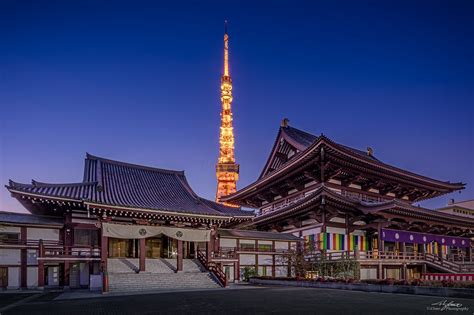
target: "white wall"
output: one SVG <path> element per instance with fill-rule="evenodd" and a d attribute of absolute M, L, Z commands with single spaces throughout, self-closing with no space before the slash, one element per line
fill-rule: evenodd
<path fill-rule="evenodd" d="M 330 222 L 345 223 L 345 219 L 340 217 L 335 217 L 331 219 L 330 219 L 329 223 Z"/>
<path fill-rule="evenodd" d="M 271 241 L 259 240 L 258 242 L 259 246 L 261 244 L 269 245 L 272 245 L 273 242 Z"/>
<path fill-rule="evenodd" d="M 254 254 L 240 254 L 240 265 L 255 265 L 256 259 Z"/>
<path fill-rule="evenodd" d="M 272 267 L 270 266 L 266 266 L 266 268 L 261 267 L 263 266 L 259 266 L 258 269 L 258 275 L 261 276 L 271 276 L 272 274 Z M 264 271 L 265 268 L 266 270 L 265 271 L 267 272 L 264 272 Z"/>
<path fill-rule="evenodd" d="M 360 271 L 360 279 L 377 279 L 377 269 L 375 268 L 361 268 Z"/>
<path fill-rule="evenodd" d="M 20 252 L 22 252 L 18 249 L 6 249 L 2 248 L 0 251 L 0 265 L 20 265 L 21 263 L 21 259 Z"/>
<path fill-rule="evenodd" d="M 36 265 L 37 263 L 37 250 L 33 249 L 34 250 L 29 249 L 28 251 L 27 249 L 27 265 Z"/>
<path fill-rule="evenodd" d="M 49 266 L 47 267 L 48 271 L 48 286 L 58 286 L 59 284 L 59 267 L 57 266 Z"/>
<path fill-rule="evenodd" d="M 232 265 L 227 265 L 223 266 L 224 271 L 227 275 L 227 277 L 229 281 L 233 281 L 234 279 L 234 266 Z M 226 272 L 228 269 L 228 273 Z"/>
<path fill-rule="evenodd" d="M 261 265 L 271 265 L 273 264 L 272 255 L 258 255 L 258 264 Z"/>
<path fill-rule="evenodd" d="M 16 289 L 20 287 L 20 267 L 9 267 L 8 270 L 8 289 Z"/>
<path fill-rule="evenodd" d="M 286 256 L 282 255 L 275 255 L 275 264 L 278 265 L 287 265 L 288 263 L 288 258 Z"/>
<path fill-rule="evenodd" d="M 275 248 L 278 249 L 288 249 L 288 242 L 284 242 L 276 241 L 275 244 Z"/>
<path fill-rule="evenodd" d="M 344 228 L 328 227 L 327 228 L 327 232 L 330 233 L 341 234 L 345 234 L 345 230 Z"/>
<path fill-rule="evenodd" d="M 313 234 L 317 234 L 321 232 L 321 228 L 319 227 L 315 228 L 313 228 L 305 230 L 302 231 L 302 236 L 313 235 Z"/>
<path fill-rule="evenodd" d="M 59 240 L 59 237 L 60 233 L 59 229 L 53 229 L 47 228 L 49 229 L 37 228 L 28 228 L 27 231 L 27 235 L 28 239 L 32 239 L 39 240 L 41 239 L 46 240 Z"/>
<path fill-rule="evenodd" d="M 80 285 L 83 286 L 89 285 L 89 264 L 87 263 L 80 263 Z"/>
<path fill-rule="evenodd" d="M 230 239 L 224 238 L 220 238 L 220 246 L 223 247 L 236 247 L 236 239 Z"/>
<path fill-rule="evenodd" d="M 20 233 L 20 227 L 8 226 L 0 226 L 0 232 L 7 233 Z"/>
<path fill-rule="evenodd" d="M 275 271 L 275 276 L 278 277 L 286 277 L 288 274 L 288 270 L 287 266 L 276 266 Z"/>
<path fill-rule="evenodd" d="M 27 286 L 28 288 L 35 287 L 35 289 L 38 285 L 38 267 L 28 267 L 27 270 Z"/>

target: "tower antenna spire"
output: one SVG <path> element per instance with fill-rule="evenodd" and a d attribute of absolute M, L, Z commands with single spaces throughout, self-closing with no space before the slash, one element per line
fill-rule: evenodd
<path fill-rule="evenodd" d="M 229 59 L 228 61 L 229 53 L 228 54 L 229 49 L 228 44 L 229 38 L 227 30 L 227 26 L 228 24 L 227 20 L 225 20 L 224 41 L 224 76 L 229 76 Z"/>

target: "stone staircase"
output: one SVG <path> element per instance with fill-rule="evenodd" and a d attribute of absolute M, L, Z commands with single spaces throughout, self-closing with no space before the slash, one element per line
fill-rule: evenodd
<path fill-rule="evenodd" d="M 186 289 L 194 289 L 219 288 L 220 286 L 209 272 L 203 268 L 201 264 L 196 260 L 188 259 L 183 259 L 183 272 L 176 273 L 176 259 L 147 259 L 145 266 L 146 271 L 137 273 L 138 267 L 138 259 L 125 259 L 108 259 L 109 292 L 125 292 L 155 290 Z"/>

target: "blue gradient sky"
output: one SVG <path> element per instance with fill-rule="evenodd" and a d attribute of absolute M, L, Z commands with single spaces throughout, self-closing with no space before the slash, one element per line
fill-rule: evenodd
<path fill-rule="evenodd" d="M 0 65 L 1 147 L 0 182 L 5 185 L 9 178 L 19 181 L 73 182 L 81 180 L 85 153 L 158 167 L 185 170 L 192 187 L 202 196 L 213 199 L 216 185 L 214 170 L 218 152 L 219 86 L 222 64 L 223 19 L 229 18 L 231 74 L 234 82 L 234 114 L 237 160 L 241 165 L 240 188 L 256 179 L 269 153 L 282 117 L 289 117 L 291 125 L 318 134 L 323 133 L 336 141 L 361 149 L 371 146 L 382 161 L 434 178 L 469 183 L 465 191 L 422 203 L 430 207 L 443 206 L 449 198 L 462 199 L 474 198 L 474 131 L 474 1 L 439 1 L 307 2 L 235 2 L 229 1 L 179 2 L 165 5 L 158 2 L 66 1 L 2 1 L 0 5 Z M 24 211 L 2 186 L 0 197 L 0 211 Z"/>

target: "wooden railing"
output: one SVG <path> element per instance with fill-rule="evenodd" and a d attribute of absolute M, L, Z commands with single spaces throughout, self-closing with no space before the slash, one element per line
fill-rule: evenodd
<path fill-rule="evenodd" d="M 227 280 L 227 278 L 225 274 L 217 263 L 211 261 L 207 261 L 206 253 L 203 251 L 198 250 L 197 253 L 198 260 L 200 261 L 202 265 L 206 267 L 217 279 L 224 288 L 228 285 Z"/>
<path fill-rule="evenodd" d="M 235 247 L 219 247 L 218 250 L 213 252 L 212 254 L 212 258 L 221 259 L 236 259 L 237 257 Z"/>
<path fill-rule="evenodd" d="M 65 246 L 67 247 L 55 248 L 45 247 L 43 251 L 43 255 L 40 257 L 51 258 L 100 258 L 101 253 L 100 252 L 100 248 L 96 247 L 85 246 L 81 247 L 75 246 Z"/>
<path fill-rule="evenodd" d="M 251 252 L 280 253 L 286 253 L 290 251 L 287 249 L 281 249 L 270 247 L 254 247 L 256 246 L 250 247 L 245 247 L 239 246 L 241 247 L 219 247 L 218 251 L 221 252 L 235 252 Z"/>
<path fill-rule="evenodd" d="M 20 240 L 22 239 L 0 239 L 0 245 L 15 246 L 17 246 L 38 247 L 40 242 L 40 240 L 34 239 Z M 61 246 L 63 245 L 62 241 L 48 240 L 42 240 L 43 244 L 46 246 Z"/>
<path fill-rule="evenodd" d="M 51 258 L 100 258 L 101 252 L 99 247 L 78 245 L 72 246 L 60 246 L 56 245 L 52 246 L 51 243 L 43 240 L 38 240 L 38 259 Z"/>
<path fill-rule="evenodd" d="M 323 255 L 323 254 L 319 252 L 312 255 L 309 255 L 305 258 L 309 261 L 338 261 L 346 259 L 352 259 L 360 261 L 369 260 L 387 260 L 397 262 L 425 262 L 456 273 L 469 272 L 474 272 L 474 264 L 467 262 L 455 262 L 439 256 L 427 253 L 405 252 L 400 252 L 386 251 L 382 252 L 374 251 L 340 251 L 336 252 L 328 252 Z"/>

